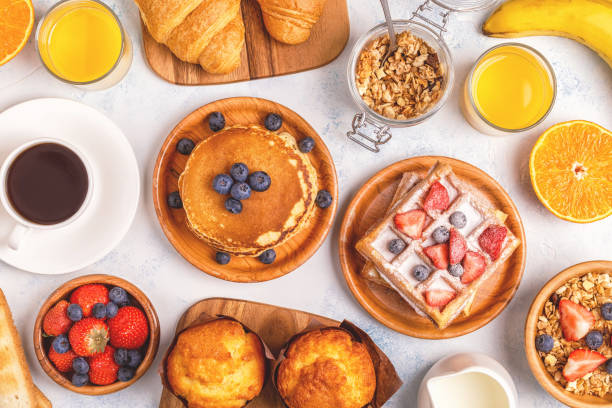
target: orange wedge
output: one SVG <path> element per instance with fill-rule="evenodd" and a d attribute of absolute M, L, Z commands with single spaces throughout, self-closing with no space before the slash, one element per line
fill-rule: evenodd
<path fill-rule="evenodd" d="M 21 51 L 26 43 L 31 33 L 34 21 L 34 11 L 31 0 L 0 0 L 0 66 L 9 61 Z"/>
<path fill-rule="evenodd" d="M 578 120 L 556 124 L 541 135 L 531 152 L 529 166 L 532 185 L 538 198 L 547 209 L 560 218 L 573 222 L 586 223 L 602 219 L 612 214 L 612 132 L 592 122 Z"/>

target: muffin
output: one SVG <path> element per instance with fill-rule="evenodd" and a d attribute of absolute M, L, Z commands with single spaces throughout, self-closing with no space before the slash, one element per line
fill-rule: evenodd
<path fill-rule="evenodd" d="M 189 328 L 181 332 L 172 351 L 167 358 L 166 371 L 167 380 L 174 393 L 186 400 L 189 408 L 240 408 L 260 393 L 264 383 L 266 372 L 266 365 L 263 346 L 257 335 L 246 331 L 240 323 L 229 319 L 219 319 Z"/>
<path fill-rule="evenodd" d="M 354 340 L 348 332 L 334 328 L 326 328 L 305 333 L 293 340 L 285 353 L 285 358 L 278 367 L 276 383 L 278 391 L 289 408 L 361 408 L 370 402 L 373 398 L 376 386 L 376 377 L 374 367 L 367 348 L 361 343 Z"/>

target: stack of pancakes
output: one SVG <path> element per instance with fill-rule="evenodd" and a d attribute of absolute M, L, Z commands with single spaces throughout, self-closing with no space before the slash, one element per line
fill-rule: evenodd
<path fill-rule="evenodd" d="M 276 247 L 287 241 L 307 225 L 313 213 L 318 188 L 316 171 L 305 154 L 300 152 L 293 136 L 285 132 L 275 133 L 256 125 L 234 125 L 214 134 L 200 142 L 191 153 L 185 168 L 179 179 L 179 190 L 186 215 L 188 227 L 201 239 L 216 249 L 236 256 L 257 256 L 266 250 Z M 223 173 L 228 174 L 233 163 L 245 163 L 251 172 L 264 170 L 271 178 L 271 187 L 263 192 L 252 192 L 251 197 L 243 202 L 243 211 L 237 215 L 227 211 L 224 203 L 228 197 L 215 192 L 212 186 L 214 177 Z"/>

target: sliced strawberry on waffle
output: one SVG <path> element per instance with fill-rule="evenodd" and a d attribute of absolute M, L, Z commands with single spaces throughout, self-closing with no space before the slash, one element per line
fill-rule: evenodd
<path fill-rule="evenodd" d="M 428 214 L 433 217 L 437 214 L 447 209 L 450 203 L 449 195 L 445 187 L 438 181 L 437 181 L 432 184 L 423 204 L 423 207 Z"/>
<path fill-rule="evenodd" d="M 444 243 L 445 244 L 439 244 L 423 248 L 424 253 L 429 257 L 436 268 L 441 269 L 446 269 L 448 266 L 449 253 L 448 244 Z"/>
<path fill-rule="evenodd" d="M 563 377 L 569 382 L 574 381 L 592 372 L 607 360 L 605 356 L 595 351 L 583 349 L 577 349 L 570 354 L 563 370 Z"/>
<path fill-rule="evenodd" d="M 588 309 L 583 306 L 566 299 L 562 299 L 559 303 L 560 322 L 564 338 L 569 341 L 574 341 L 582 339 L 590 330 L 594 323 L 594 316 Z"/>
<path fill-rule="evenodd" d="M 498 258 L 501 252 L 502 245 L 506 237 L 507 233 L 506 227 L 499 225 L 492 225 L 483 231 L 478 239 L 479 244 L 482 249 L 494 260 Z"/>
<path fill-rule="evenodd" d="M 461 262 L 467 250 L 467 244 L 465 239 L 461 233 L 457 230 L 455 228 L 451 228 L 450 232 L 449 243 L 449 261 L 451 265 L 457 264 Z"/>
<path fill-rule="evenodd" d="M 473 281 L 477 278 L 483 274 L 486 268 L 486 262 L 485 257 L 481 254 L 477 252 L 471 251 L 467 251 L 465 254 L 462 265 L 463 265 L 464 272 L 461 277 L 461 281 L 463 284 L 467 284 Z"/>
<path fill-rule="evenodd" d="M 437 289 L 430 289 L 425 292 L 425 299 L 428 305 L 435 307 L 442 307 L 449 303 L 456 296 L 456 292 L 451 290 Z"/>
<path fill-rule="evenodd" d="M 396 214 L 394 218 L 394 223 L 397 229 L 412 239 L 420 239 L 424 228 L 427 216 L 425 211 L 418 209 Z"/>

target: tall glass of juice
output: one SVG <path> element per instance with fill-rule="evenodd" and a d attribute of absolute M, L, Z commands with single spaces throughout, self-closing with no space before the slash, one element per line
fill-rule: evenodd
<path fill-rule="evenodd" d="M 489 49 L 479 57 L 466 78 L 462 100 L 462 108 L 464 115 L 471 126 L 482 133 L 493 135 L 503 135 L 525 131 L 541 123 L 551 110 L 556 96 L 556 81 L 554 72 L 546 59 L 536 50 L 523 44 L 515 43 L 505 43 Z"/>
<path fill-rule="evenodd" d="M 119 82 L 127 73 L 132 61 L 132 47 L 130 39 L 114 12 L 105 4 L 96 0 L 63 0 L 53 6 L 40 21 L 37 29 L 36 38 L 37 49 L 43 64 L 52 75 L 63 81 L 86 89 L 97 90 L 109 88 Z"/>

